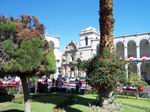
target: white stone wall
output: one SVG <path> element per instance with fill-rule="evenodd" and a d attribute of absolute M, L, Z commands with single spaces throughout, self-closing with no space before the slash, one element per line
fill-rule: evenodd
<path fill-rule="evenodd" d="M 97 33 L 96 29 L 91 27 L 89 27 L 84 30 L 80 32 L 80 43 L 79 47 L 90 46 L 91 46 L 92 42 L 91 44 L 92 40 L 98 39 L 99 37 L 99 33 Z M 88 45 L 85 44 L 85 40 L 86 36 L 88 39 Z"/>
<path fill-rule="evenodd" d="M 56 65 L 57 69 L 55 74 L 54 75 L 55 80 L 56 79 L 59 73 L 59 68 L 61 67 L 61 63 L 62 59 L 61 60 L 62 56 L 62 55 L 60 51 L 60 37 L 58 36 L 51 36 L 47 34 L 45 36 L 46 40 L 50 42 L 51 40 L 54 44 L 54 52 L 56 60 Z"/>
<path fill-rule="evenodd" d="M 80 55 L 81 53 L 80 57 L 81 55 L 81 60 L 87 60 L 93 57 L 97 52 L 97 45 L 99 44 L 99 40 L 100 36 L 99 38 L 99 33 L 97 32 L 95 28 L 91 27 L 89 27 L 85 29 L 80 32 L 80 40 L 79 44 L 80 43 L 78 47 L 78 51 Z M 88 45 L 85 44 L 86 39 L 85 41 L 86 36 L 88 39 Z"/>
<path fill-rule="evenodd" d="M 121 55 L 125 55 L 122 57 L 129 62 L 128 63 L 126 66 L 126 69 L 128 69 L 129 64 L 134 64 L 137 68 L 137 72 L 138 72 L 140 77 L 143 77 L 144 74 L 146 74 L 144 77 L 150 81 L 150 33 L 144 33 L 142 34 L 138 34 L 123 36 L 118 37 L 114 37 L 114 47 L 116 48 L 117 43 L 121 42 L 120 43 L 124 46 L 120 47 L 122 50 L 121 54 L 122 52 L 123 54 Z M 77 45 L 77 51 L 76 56 L 82 60 L 87 60 L 91 58 L 95 55 L 97 54 L 97 50 L 99 45 L 100 38 L 100 34 L 97 32 L 95 28 L 90 27 L 83 30 L 80 33 L 80 41 Z M 147 48 L 149 49 L 142 48 L 141 46 L 145 46 L 140 43 L 143 41 L 148 42 Z M 143 52 L 145 52 L 149 55 L 145 58 L 144 62 L 143 59 L 144 59 L 142 55 Z M 88 39 L 88 45 L 85 44 L 85 37 L 89 38 Z M 146 66 L 146 62 L 147 63 L 149 64 L 147 68 Z M 68 62 L 69 64 L 69 59 L 66 59 Z M 129 55 L 132 54 L 133 56 L 133 57 Z"/>

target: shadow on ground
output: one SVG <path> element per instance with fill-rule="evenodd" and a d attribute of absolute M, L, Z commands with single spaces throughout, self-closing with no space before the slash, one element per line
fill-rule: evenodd
<path fill-rule="evenodd" d="M 77 94 L 67 93 L 53 93 L 49 94 L 39 94 L 31 96 L 33 103 L 35 100 L 35 102 L 50 103 L 54 104 L 56 105 L 55 109 L 64 109 L 68 112 L 82 112 L 81 110 L 74 108 L 71 107 L 71 105 L 77 104 L 86 106 L 90 105 L 88 104 L 96 101 L 95 100 L 87 98 L 81 97 L 81 96 Z"/>
<path fill-rule="evenodd" d="M 3 94 L 1 95 L 0 96 L 0 103 L 7 102 L 13 101 L 12 100 L 16 97 L 14 95 L 8 94 Z"/>
<path fill-rule="evenodd" d="M 11 110 L 0 111 L 1 112 L 25 112 L 20 110 L 15 109 L 11 109 Z"/>
<path fill-rule="evenodd" d="M 31 95 L 32 102 L 34 102 L 47 103 L 56 105 L 54 109 L 55 110 L 57 111 L 55 112 L 58 112 L 57 109 L 63 109 L 67 111 L 65 112 L 82 112 L 81 110 L 73 107 L 71 106 L 76 104 L 81 105 L 88 106 L 90 102 L 91 103 L 95 101 L 95 100 L 87 98 L 85 98 L 82 96 L 77 94 L 71 93 L 58 93 L 54 92 L 56 93 L 42 93 L 34 95 Z M 0 97 L 0 103 L 5 102 L 9 102 L 13 100 L 14 98 L 14 96 L 12 95 L 4 95 Z M 8 109 L 10 110 L 0 111 L 1 112 L 23 112 L 23 111 L 16 109 Z"/>

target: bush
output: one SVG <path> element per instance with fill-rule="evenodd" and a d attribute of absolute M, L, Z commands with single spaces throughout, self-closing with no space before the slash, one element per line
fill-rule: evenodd
<path fill-rule="evenodd" d="M 106 50 L 104 53 L 103 59 L 102 57 L 100 60 L 98 56 L 97 56 L 92 59 L 91 60 L 87 68 L 87 80 L 88 84 L 89 84 L 93 87 L 97 89 L 99 97 L 100 102 L 102 103 L 103 101 L 103 99 L 108 98 L 108 97 L 112 91 L 116 88 L 118 84 L 127 82 L 126 81 L 126 71 L 125 66 L 126 62 L 124 60 L 120 59 L 115 55 L 114 55 Z"/>
<path fill-rule="evenodd" d="M 140 78 L 138 73 L 129 72 L 131 73 L 129 74 L 128 75 L 128 83 L 126 84 L 136 86 L 143 85 L 147 85 L 147 83 L 141 78 Z"/>
<path fill-rule="evenodd" d="M 0 97 L 2 95 L 6 95 L 7 93 L 7 92 L 6 88 L 2 87 L 0 89 Z"/>
<path fill-rule="evenodd" d="M 23 95 L 16 97 L 11 101 L 14 103 L 18 104 L 22 104 L 23 102 Z"/>

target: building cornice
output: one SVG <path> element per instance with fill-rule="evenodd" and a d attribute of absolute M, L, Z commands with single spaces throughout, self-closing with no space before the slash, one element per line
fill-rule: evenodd
<path fill-rule="evenodd" d="M 136 36 L 134 37 L 145 35 L 149 35 L 150 37 L 150 32 L 146 32 L 148 33 L 140 33 L 127 35 L 117 36 L 113 37 L 117 39 L 118 38 L 122 38 L 131 37 Z"/>
<path fill-rule="evenodd" d="M 54 36 L 47 34 L 44 35 L 48 37 L 56 38 L 60 40 L 60 36 Z"/>

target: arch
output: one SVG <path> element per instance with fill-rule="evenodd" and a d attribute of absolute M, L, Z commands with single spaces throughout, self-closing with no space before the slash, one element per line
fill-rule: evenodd
<path fill-rule="evenodd" d="M 140 41 L 140 57 L 144 56 L 149 57 L 150 57 L 150 44 L 148 40 L 146 39 L 144 39 Z"/>
<path fill-rule="evenodd" d="M 75 75 L 75 67 L 72 66 L 70 70 L 71 70 L 70 77 L 74 77 Z"/>
<path fill-rule="evenodd" d="M 88 37 L 85 37 L 85 45 L 88 45 Z"/>
<path fill-rule="evenodd" d="M 132 56 L 132 57 L 136 58 L 137 57 L 136 44 L 133 40 L 132 40 L 128 42 L 127 47 L 128 54 L 128 58 Z"/>
<path fill-rule="evenodd" d="M 118 57 L 119 55 L 119 58 L 124 58 L 124 44 L 121 42 L 117 42 L 116 47 L 116 53 Z"/>
<path fill-rule="evenodd" d="M 150 63 L 142 63 L 141 68 L 141 75 L 145 81 L 149 83 L 150 85 Z"/>
<path fill-rule="evenodd" d="M 75 68 L 73 67 L 71 67 L 71 71 L 74 71 Z"/>

